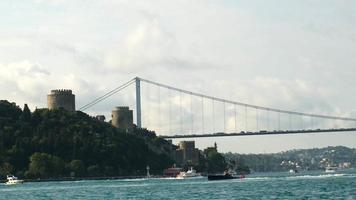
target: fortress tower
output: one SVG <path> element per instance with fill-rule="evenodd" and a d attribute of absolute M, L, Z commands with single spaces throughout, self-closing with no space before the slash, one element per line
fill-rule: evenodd
<path fill-rule="evenodd" d="M 76 95 L 72 94 L 72 90 L 60 89 L 58 90 L 51 90 L 51 93 L 47 95 L 47 104 L 49 109 L 63 108 L 66 110 L 71 111 L 75 111 L 75 96 Z"/>
<path fill-rule="evenodd" d="M 176 161 L 179 166 L 183 166 L 187 164 L 191 164 L 195 165 L 199 164 L 199 151 L 196 147 L 195 149 L 195 141 L 180 141 L 179 143 L 179 147 L 176 151 L 175 153 L 175 157 Z"/>
<path fill-rule="evenodd" d="M 133 111 L 128 108 L 130 107 L 116 107 L 112 112 L 112 124 L 114 127 L 127 130 L 132 128 L 133 126 Z"/>

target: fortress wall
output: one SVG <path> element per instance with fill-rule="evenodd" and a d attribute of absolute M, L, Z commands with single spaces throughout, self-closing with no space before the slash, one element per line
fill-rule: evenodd
<path fill-rule="evenodd" d="M 75 96 L 76 95 L 72 94 L 72 90 L 61 89 L 59 90 L 51 90 L 51 93 L 47 95 L 47 104 L 49 109 L 54 109 L 63 108 L 69 111 L 75 111 Z"/>
<path fill-rule="evenodd" d="M 124 129 L 131 129 L 133 126 L 133 111 L 128 109 L 130 108 L 128 107 L 116 107 L 112 112 L 112 125 L 117 128 Z"/>

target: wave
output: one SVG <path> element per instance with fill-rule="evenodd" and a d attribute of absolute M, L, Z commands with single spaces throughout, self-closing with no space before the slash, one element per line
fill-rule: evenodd
<path fill-rule="evenodd" d="M 310 175 L 312 174 L 304 175 L 285 176 L 273 176 L 255 177 L 247 177 L 243 179 L 245 180 L 257 181 L 272 180 L 285 180 L 304 179 L 323 179 L 327 178 L 344 177 L 356 177 L 356 175 L 354 174 L 344 174 L 341 173 L 337 174 L 322 174 Z"/>
<path fill-rule="evenodd" d="M 244 178 L 244 180 L 264 180 L 277 179 L 281 177 L 246 177 L 248 178 Z"/>
<path fill-rule="evenodd" d="M 114 181 L 125 182 L 137 182 L 149 180 L 146 178 L 136 178 L 134 179 L 117 179 Z M 109 179 L 108 179 L 107 181 L 113 181 Z"/>
<path fill-rule="evenodd" d="M 351 176 L 347 174 L 320 174 L 318 175 L 305 175 L 297 176 L 293 176 L 285 177 L 288 179 L 316 179 L 329 178 L 336 177 Z"/>

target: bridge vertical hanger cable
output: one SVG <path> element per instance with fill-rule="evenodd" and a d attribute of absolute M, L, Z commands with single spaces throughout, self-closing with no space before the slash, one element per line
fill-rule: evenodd
<path fill-rule="evenodd" d="M 162 128 L 161 117 L 161 95 L 160 88 L 158 85 L 158 105 L 159 103 L 158 112 L 158 129 L 159 131 L 157 132 L 162 132 Z"/>
<path fill-rule="evenodd" d="M 179 104 L 180 118 L 180 132 L 183 133 L 183 120 L 182 122 L 183 118 L 182 114 L 183 116 L 182 111 L 182 92 L 179 92 Z"/>
<path fill-rule="evenodd" d="M 256 124 L 261 125 L 259 117 L 259 110 L 278 113 L 278 129 L 285 128 L 284 117 L 283 119 L 281 128 L 281 114 L 289 114 L 289 128 L 292 129 L 292 117 L 296 116 L 300 116 L 300 122 L 303 130 L 296 130 L 297 133 L 301 132 L 305 129 L 311 129 L 317 127 L 318 127 L 322 124 L 326 124 L 330 125 L 330 123 L 322 123 L 317 120 L 321 119 L 334 120 L 339 120 L 347 123 L 340 124 L 340 126 L 344 126 L 353 127 L 355 122 L 356 127 L 356 118 L 339 117 L 333 116 L 312 114 L 278 109 L 243 103 L 214 97 L 185 90 L 177 88 L 151 81 L 143 79 L 137 77 L 120 86 L 80 108 L 81 111 L 93 106 L 111 96 L 124 89 L 133 83 L 138 80 L 146 83 L 164 88 L 171 90 L 180 92 L 180 111 L 182 112 L 183 107 L 182 104 L 182 93 L 202 98 L 202 122 L 203 126 L 202 129 L 205 133 L 204 114 L 204 99 L 211 99 L 215 101 L 233 104 L 241 106 L 245 106 L 245 127 L 248 131 L 247 108 L 256 109 L 257 114 L 256 117 Z M 332 131 L 345 131 L 344 128 L 339 128 L 339 130 L 329 129 L 331 130 L 320 130 L 325 132 Z M 181 129 L 183 132 L 183 115 L 181 115 Z M 224 125 L 226 130 L 226 113 L 224 113 Z M 305 130 L 306 131 L 315 132 L 319 132 L 320 128 L 315 130 Z M 148 100 L 151 100 L 151 95 L 148 91 Z M 148 113 L 152 110 L 148 109 L 147 110 L 146 116 L 150 116 Z M 308 123 L 309 116 L 311 124 L 309 128 Z M 148 117 L 147 121 L 151 121 L 154 120 Z M 299 118 L 295 117 L 294 120 L 297 122 Z M 296 129 L 298 123 L 295 123 Z M 253 121 L 252 118 L 250 119 L 251 123 Z M 135 110 L 139 110 L 137 106 Z M 345 130 L 347 131 L 353 131 L 355 130 Z M 136 99 L 136 105 L 137 105 L 137 97 Z M 147 103 L 148 105 L 154 103 Z M 158 96 L 161 98 L 161 95 Z M 161 103 L 158 104 L 161 106 Z M 223 110 L 226 112 L 226 109 Z M 253 116 L 252 114 L 249 116 Z M 282 133 L 286 131 L 282 131 Z"/>
<path fill-rule="evenodd" d="M 348 128 L 352 128 L 353 126 L 352 122 L 347 123 L 349 124 L 348 127 Z"/>
<path fill-rule="evenodd" d="M 248 126 L 247 117 L 247 106 L 245 106 L 245 132 L 249 131 L 248 130 Z"/>
<path fill-rule="evenodd" d="M 278 131 L 282 130 L 281 129 L 280 116 L 280 112 L 278 112 Z"/>
<path fill-rule="evenodd" d="M 202 134 L 204 134 L 205 130 L 204 124 L 205 126 L 204 121 L 204 99 L 205 98 L 201 97 L 201 107 L 202 121 Z"/>
<path fill-rule="evenodd" d="M 191 118 L 191 134 L 195 133 L 194 132 L 194 119 L 193 104 L 193 98 L 191 94 L 190 96 L 190 104 Z"/>
<path fill-rule="evenodd" d="M 224 133 L 226 133 L 226 113 L 225 102 L 223 102 L 223 116 L 224 114 L 223 118 L 224 122 L 224 127 L 223 125 L 224 129 Z"/>
<path fill-rule="evenodd" d="M 212 100 L 212 110 L 213 114 L 212 112 L 213 116 L 213 133 L 216 133 L 215 124 L 215 104 L 214 106 L 215 103 L 213 98 Z"/>
<path fill-rule="evenodd" d="M 256 108 L 260 110 L 270 110 L 274 112 L 278 112 L 286 114 L 290 113 L 294 115 L 309 116 L 328 119 L 339 119 L 345 121 L 356 121 L 356 118 L 337 117 L 335 116 L 320 115 L 304 113 L 300 112 L 284 110 L 273 108 L 266 107 L 255 105 L 243 103 L 235 101 L 232 101 L 215 97 L 210 96 L 185 90 L 166 85 L 148 80 L 140 78 L 139 77 L 140 81 L 141 81 L 166 88 L 177 91 L 179 91 L 186 94 L 191 94 L 198 97 L 203 97 L 207 99 L 215 99 L 216 101 L 223 102 L 245 106 L 252 108 Z"/>
<path fill-rule="evenodd" d="M 270 129 L 270 114 L 268 109 L 267 111 L 267 131 L 271 130 Z"/>
<path fill-rule="evenodd" d="M 259 115 L 257 107 L 256 109 L 256 132 L 258 132 L 259 128 Z"/>
<path fill-rule="evenodd" d="M 237 133 L 237 115 L 236 104 L 234 104 L 234 118 L 235 116 L 234 121 L 234 132 Z"/>
<path fill-rule="evenodd" d="M 171 95 L 171 90 L 169 90 L 169 99 L 168 97 L 169 101 L 169 120 L 168 124 L 169 128 L 169 134 L 172 134 L 171 119 L 171 111 L 172 113 L 171 106 L 172 106 L 171 103 L 172 100 Z"/>
<path fill-rule="evenodd" d="M 301 116 L 301 129 L 303 130 L 304 129 L 303 116 Z"/>

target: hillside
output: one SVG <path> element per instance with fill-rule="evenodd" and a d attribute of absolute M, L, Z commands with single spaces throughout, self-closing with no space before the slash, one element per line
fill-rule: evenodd
<path fill-rule="evenodd" d="M 61 109 L 57 110 L 37 109 L 32 113 L 25 104 L 23 111 L 14 103 L 2 100 L 0 103 L 0 178 L 4 178 L 7 174 L 12 173 L 21 177 L 34 178 L 42 178 L 72 176 L 80 177 L 93 176 L 112 176 L 135 175 L 142 175 L 146 173 L 146 166 L 149 165 L 152 173 L 161 174 L 163 169 L 174 164 L 171 157 L 172 145 L 163 139 L 156 136 L 154 132 L 135 128 L 128 133 L 117 130 L 108 123 L 98 121 L 84 113 L 79 111 L 75 112 L 68 112 Z"/>
<path fill-rule="evenodd" d="M 285 171 L 297 168 L 303 170 L 311 170 L 324 169 L 328 165 L 344 167 L 352 167 L 356 166 L 356 149 L 353 149 L 341 146 L 331 147 L 310 149 L 294 150 L 279 153 L 269 154 L 238 154 L 228 153 L 224 155 L 230 166 L 234 167 L 242 165 L 247 166 L 254 171 L 258 171 L 262 172 L 267 171 Z"/>

